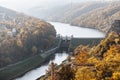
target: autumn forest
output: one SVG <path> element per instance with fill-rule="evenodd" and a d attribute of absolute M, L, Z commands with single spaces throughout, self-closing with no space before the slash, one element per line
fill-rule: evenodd
<path fill-rule="evenodd" d="M 50 3 L 49 0 L 45 0 L 45 2 L 40 0 L 28 1 L 12 0 L 9 3 L 9 0 L 5 0 L 6 5 L 4 4 L 4 0 L 0 1 L 0 80 L 120 80 L 120 0 L 90 0 L 92 1 L 86 0 L 62 0 L 59 2 L 55 0 L 51 0 Z M 74 34 L 80 35 L 80 37 L 74 37 Z M 12 1 L 16 3 L 16 4 L 9 5 Z M 94 34 L 97 36 L 95 37 L 92 36 L 88 34 Z M 71 28 L 66 30 L 64 27 Z M 90 37 L 84 37 L 85 34 Z M 80 32 L 78 28 L 82 29 Z M 68 36 L 69 32 L 71 36 Z M 25 4 L 23 6 L 22 2 Z M 16 5 L 19 3 L 21 5 Z M 64 35 L 61 34 L 66 34 Z"/>

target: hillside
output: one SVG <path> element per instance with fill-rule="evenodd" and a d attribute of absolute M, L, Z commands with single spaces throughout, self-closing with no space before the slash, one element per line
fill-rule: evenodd
<path fill-rule="evenodd" d="M 33 15 L 41 18 L 47 20 L 54 21 L 63 22 L 67 23 L 72 21 L 73 19 L 78 17 L 83 14 L 90 12 L 90 11 L 100 7 L 102 7 L 106 6 L 107 3 L 97 2 L 91 2 L 87 3 L 78 3 L 68 4 L 63 6 L 59 6 L 52 8 L 48 9 L 50 8 L 44 9 L 42 9 L 38 7 L 36 9 L 36 7 L 32 9 L 33 11 L 32 10 L 31 15 Z"/>
<path fill-rule="evenodd" d="M 108 6 L 94 10 L 88 13 L 78 17 L 77 18 L 73 20 L 71 24 L 73 25 L 86 27 L 90 27 L 98 29 L 104 32 L 107 32 L 109 30 L 110 26 L 113 22 L 113 21 L 117 19 L 118 21 L 120 19 L 119 15 L 120 17 L 120 2 L 112 2 L 114 3 L 110 3 Z"/>
<path fill-rule="evenodd" d="M 50 24 L 39 19 L 25 15 L 21 13 L 16 12 L 3 7 L 0 7 L 0 67 L 3 67 L 9 64 L 11 64 L 27 58 L 35 55 L 42 52 L 40 51 L 42 51 L 46 50 L 53 46 L 54 42 L 55 42 L 56 32 L 53 26 Z"/>
<path fill-rule="evenodd" d="M 35 9 L 34 7 L 34 9 L 36 12 L 31 12 L 31 16 L 32 14 L 33 13 L 38 17 L 39 17 L 45 20 L 61 22 L 66 23 L 68 23 L 72 25 L 83 27 L 95 28 L 99 30 L 107 33 L 108 29 L 109 31 L 110 26 L 114 20 L 119 19 L 120 13 L 120 1 L 118 0 L 117 2 L 116 0 L 111 2 L 106 0 L 105 2 L 101 1 L 102 2 L 98 1 L 94 2 L 78 3 L 69 4 L 64 6 L 61 6 L 44 10 L 39 9 Z M 45 17 L 42 17 L 43 16 Z"/>
<path fill-rule="evenodd" d="M 108 36 L 108 37 L 101 41 L 97 46 L 91 47 L 87 46 L 83 46 L 81 45 L 77 47 L 74 51 L 74 56 L 68 56 L 66 60 L 60 65 L 59 66 L 53 63 L 52 62 L 46 73 L 43 77 L 42 75 L 39 79 L 36 80 L 81 80 L 79 79 L 84 80 L 120 80 L 120 49 L 119 51 L 120 45 L 120 35 L 115 33 L 116 32 L 111 32 Z"/>
<path fill-rule="evenodd" d="M 120 20 L 115 20 L 113 24 L 112 23 L 112 28 L 110 28 L 109 32 L 105 39 L 101 40 L 101 42 L 97 45 L 91 46 L 90 48 L 89 44 L 85 46 L 81 45 L 80 45 L 74 50 L 73 54 L 68 56 L 62 63 L 63 64 L 57 65 L 57 64 L 52 62 L 49 67 L 47 71 L 46 69 L 46 74 L 37 79 L 38 80 L 81 80 L 79 79 L 84 80 L 120 80 L 120 29 L 117 28 L 120 26 Z"/>

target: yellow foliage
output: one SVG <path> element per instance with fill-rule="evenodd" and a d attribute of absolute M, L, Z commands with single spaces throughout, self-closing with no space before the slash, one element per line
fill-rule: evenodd
<path fill-rule="evenodd" d="M 88 55 L 86 51 L 84 50 L 82 51 L 77 55 L 75 57 L 75 63 L 78 64 L 85 64 L 83 63 L 87 62 L 88 58 Z"/>
<path fill-rule="evenodd" d="M 74 78 L 73 80 L 120 80 L 120 44 L 118 42 L 119 37 L 117 37 L 117 36 L 113 31 L 107 38 L 101 41 L 101 43 L 97 45 L 97 47 L 92 48 L 91 51 L 89 51 L 90 49 L 86 47 L 80 46 L 76 49 L 74 53 L 75 53 L 74 60 L 72 60 L 72 59 L 68 61 L 70 62 L 69 63 L 73 66 L 69 68 L 71 69 L 68 69 L 68 66 L 62 69 L 61 71 L 63 75 L 62 74 L 62 78 L 64 74 L 66 76 L 64 77 L 69 77 L 68 74 L 69 74 L 68 71 L 69 70 L 71 70 L 72 73 L 74 68 L 75 72 L 70 75 L 75 77 Z M 70 79 L 63 78 L 61 79 L 59 80 L 68 80 L 66 79 L 70 80 Z M 57 72 L 60 73 L 60 71 Z M 72 74 L 76 73 L 75 74 L 75 75 Z M 61 78 L 61 76 L 59 77 Z M 68 58 L 69 59 L 69 56 Z"/>
<path fill-rule="evenodd" d="M 22 49 L 23 45 L 23 44 L 21 40 L 17 40 L 17 46 L 21 47 Z"/>
<path fill-rule="evenodd" d="M 94 64 L 94 66 L 90 67 L 88 66 L 89 68 L 95 68 L 95 72 L 92 73 L 96 74 L 95 78 L 92 79 L 101 80 L 104 79 L 104 80 L 119 80 L 119 77 L 118 77 L 120 72 L 120 44 L 118 42 L 119 41 L 119 38 L 118 37 L 116 37 L 117 35 L 113 32 L 108 36 L 109 37 L 102 41 L 102 40 L 100 44 L 98 44 L 98 46 L 91 49 L 92 51 L 89 52 L 86 52 L 82 50 L 79 54 L 75 56 L 75 61 L 76 63 L 81 64 L 81 63 L 86 63 L 86 64 Z M 85 72 L 82 72 L 82 70 L 78 69 L 77 72 L 75 76 L 76 76 L 77 79 L 76 80 L 90 80 L 90 78 L 87 78 L 88 76 L 83 74 L 86 73 L 87 74 L 88 72 L 86 73 L 87 70 L 85 69 Z M 86 56 L 86 54 L 90 54 L 90 55 L 88 55 L 89 56 L 88 59 L 85 57 Z M 85 66 L 82 66 L 82 68 L 81 69 L 85 68 Z M 99 55 L 104 56 L 102 58 Z M 81 77 L 83 77 L 84 76 L 84 79 L 83 78 L 81 79 Z M 106 47 L 108 47 L 106 48 Z M 116 73 L 116 72 L 118 72 Z M 80 74 L 78 75 L 78 74 Z M 110 45 L 109 44 L 110 44 Z M 93 53 L 92 53 L 93 52 Z M 87 61 L 87 62 L 86 62 Z"/>
<path fill-rule="evenodd" d="M 120 80 L 120 72 L 114 72 L 112 78 L 112 80 Z"/>
<path fill-rule="evenodd" d="M 73 80 L 96 80 L 94 79 L 95 77 L 95 73 L 88 67 L 80 67 L 77 71 L 75 75 L 75 79 Z"/>
<path fill-rule="evenodd" d="M 39 34 L 39 30 L 35 30 L 33 33 L 33 34 L 38 36 Z"/>
<path fill-rule="evenodd" d="M 24 33 L 24 29 L 22 27 L 20 30 L 20 34 L 23 34 Z"/>
<path fill-rule="evenodd" d="M 100 60 L 96 58 L 93 56 L 87 60 L 87 63 L 90 64 L 94 64 L 99 63 Z"/>

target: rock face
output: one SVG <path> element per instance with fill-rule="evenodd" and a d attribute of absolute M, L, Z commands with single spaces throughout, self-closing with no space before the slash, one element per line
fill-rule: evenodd
<path fill-rule="evenodd" d="M 108 32 L 109 33 L 112 31 L 116 32 L 117 34 L 120 33 L 120 20 L 115 20 L 110 29 Z"/>

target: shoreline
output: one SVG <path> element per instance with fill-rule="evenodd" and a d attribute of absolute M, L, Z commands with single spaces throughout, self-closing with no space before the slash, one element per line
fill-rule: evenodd
<path fill-rule="evenodd" d="M 1 69 L 0 70 L 0 79 L 5 80 L 12 80 L 19 77 L 23 75 L 31 70 L 32 70 L 38 67 L 44 63 L 48 60 L 48 57 L 49 59 L 51 55 L 54 55 L 56 51 L 57 51 L 59 47 L 59 42 L 57 46 L 57 48 L 56 46 L 53 50 L 49 50 L 43 53 L 44 54 L 45 53 L 46 54 L 50 54 L 45 56 L 40 54 L 39 54 L 35 56 L 29 58 L 19 62 L 15 64 L 13 64 L 9 66 L 5 67 Z"/>
<path fill-rule="evenodd" d="M 49 22 L 61 23 L 66 24 L 71 26 L 81 28 L 79 27 L 84 28 L 93 29 L 103 33 L 105 34 L 108 33 L 100 29 L 93 26 L 88 26 L 90 27 L 84 26 L 79 26 L 74 24 L 70 22 L 57 21 L 51 21 L 47 20 L 46 22 L 47 22 L 51 23 Z"/>

